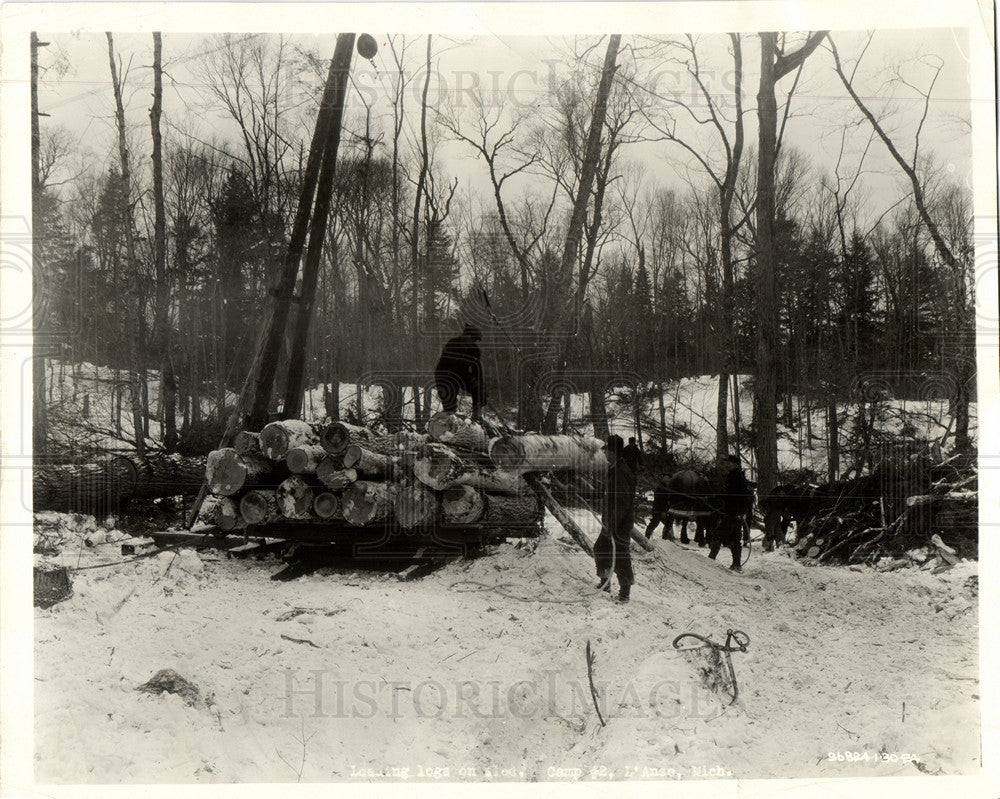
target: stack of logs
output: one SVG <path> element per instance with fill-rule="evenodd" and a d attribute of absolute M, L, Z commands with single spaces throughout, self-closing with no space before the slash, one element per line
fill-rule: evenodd
<path fill-rule="evenodd" d="M 267 527 L 258 534 L 279 538 L 292 536 L 287 532 L 305 525 L 320 525 L 309 537 L 333 539 L 363 528 L 415 533 L 444 534 L 448 540 L 535 536 L 539 532 L 543 509 L 524 475 L 533 471 L 599 469 L 604 457 L 598 441 L 571 436 L 517 436 L 490 438 L 478 423 L 457 414 L 437 413 L 430 419 L 427 433 L 403 432 L 383 434 L 341 421 L 315 425 L 299 420 L 274 421 L 259 432 L 239 432 L 230 448 L 213 451 L 207 458 L 205 473 L 210 496 L 202 507 L 200 519 L 224 531 Z"/>

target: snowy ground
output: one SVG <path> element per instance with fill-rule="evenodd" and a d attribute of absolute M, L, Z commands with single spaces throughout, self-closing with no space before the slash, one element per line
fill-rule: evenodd
<path fill-rule="evenodd" d="M 535 552 L 505 544 L 488 557 L 455 562 L 422 579 L 402 584 L 393 574 L 326 570 L 286 583 L 269 580 L 280 562 L 231 560 L 221 553 L 188 551 L 74 573 L 74 596 L 49 610 L 35 610 L 36 781 L 45 782 L 185 782 L 664 779 L 969 774 L 979 769 L 978 605 L 974 563 L 964 562 L 939 576 L 911 568 L 889 573 L 801 564 L 784 555 L 753 552 L 743 575 L 734 575 L 696 549 L 658 540 L 655 554 L 634 553 L 639 582 L 625 607 L 596 591 L 592 565 L 551 520 Z M 703 684 L 697 664 L 670 646 L 675 636 L 689 630 L 721 642 L 731 626 L 750 635 L 749 650 L 732 656 L 741 694 L 735 705 Z M 190 707 L 176 695 L 139 693 L 135 688 L 163 668 L 172 668 L 199 686 L 203 701 Z M 58 560 L 73 567 L 120 560 L 117 543 L 82 548 L 74 530 Z M 595 654 L 594 677 L 607 727 L 600 726 L 590 696 L 584 650 L 589 639 Z"/>

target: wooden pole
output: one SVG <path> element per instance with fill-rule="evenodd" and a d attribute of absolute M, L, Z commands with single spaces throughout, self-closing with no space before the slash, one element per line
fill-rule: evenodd
<path fill-rule="evenodd" d="M 330 70 L 335 80 L 331 126 L 324 150 L 316 194 L 316 203 L 309 231 L 309 238 L 290 360 L 286 377 L 282 415 L 286 419 L 299 415 L 302 398 L 305 359 L 308 336 L 318 279 L 319 267 L 327 226 L 345 103 L 348 77 L 354 48 L 355 34 L 339 34 Z"/>
<path fill-rule="evenodd" d="M 265 424 L 276 370 L 265 367 L 276 363 L 287 324 L 294 287 L 305 242 L 321 164 L 337 115 L 336 98 L 344 96 L 337 91 L 341 74 L 346 78 L 345 61 L 348 65 L 355 39 L 353 34 L 339 34 L 329 70 L 306 166 L 296 215 L 283 268 L 273 294 L 272 312 L 265 329 L 256 361 L 258 366 L 252 388 L 247 428 L 258 430 Z"/>

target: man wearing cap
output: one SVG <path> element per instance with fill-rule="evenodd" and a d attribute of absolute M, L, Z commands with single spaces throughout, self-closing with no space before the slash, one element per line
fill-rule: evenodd
<path fill-rule="evenodd" d="M 445 412 L 453 413 L 457 410 L 459 390 L 464 390 L 473 397 L 472 417 L 479 419 L 485 399 L 480 348 L 477 343 L 481 338 L 481 331 L 474 324 L 465 324 L 461 334 L 449 340 L 443 349 L 434 373 L 435 387 Z"/>
<path fill-rule="evenodd" d="M 607 439 L 604 450 L 609 463 L 607 474 L 601 531 L 594 545 L 595 566 L 600 580 L 599 587 L 610 592 L 612 567 L 619 581 L 619 602 L 628 602 L 634 578 L 629 547 L 633 521 L 633 503 L 636 483 L 634 474 L 623 456 L 625 447 L 622 438 L 616 434 Z"/>

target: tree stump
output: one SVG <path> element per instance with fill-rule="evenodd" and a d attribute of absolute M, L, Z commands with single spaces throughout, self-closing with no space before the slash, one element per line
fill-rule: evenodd
<path fill-rule="evenodd" d="M 58 566 L 35 566 L 33 570 L 33 602 L 34 606 L 47 609 L 73 595 L 72 585 L 67 567 Z"/>

